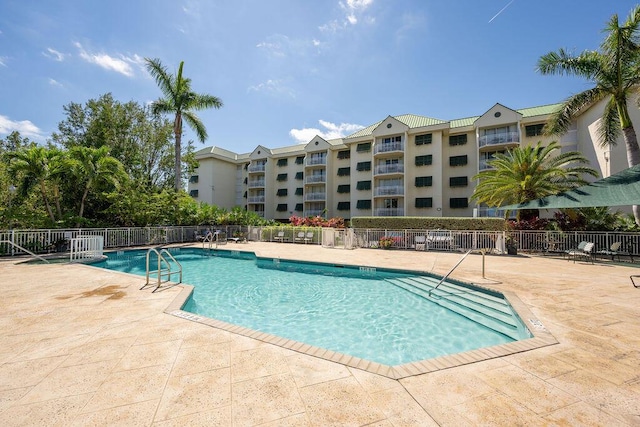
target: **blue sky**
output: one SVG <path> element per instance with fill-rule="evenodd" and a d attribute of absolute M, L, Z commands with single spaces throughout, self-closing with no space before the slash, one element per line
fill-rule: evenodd
<path fill-rule="evenodd" d="M 215 145 L 238 152 L 250 152 L 259 144 L 273 148 L 309 141 L 316 134 L 329 138 L 347 135 L 386 117 L 410 113 L 448 120 L 482 114 L 497 102 L 515 109 L 554 103 L 589 87 L 588 82 L 568 77 L 538 75 L 534 69 L 540 55 L 562 47 L 577 53 L 586 49 L 597 49 L 602 39 L 601 31 L 614 13 L 623 21 L 637 2 L 632 1 L 576 0 L 249 0 L 113 0 L 109 1 L 53 0 L 42 1 L 4 0 L 0 1 L 0 138 L 13 131 L 43 143 L 65 117 L 63 107 L 71 102 L 83 103 L 109 92 L 122 103 L 132 100 L 144 104 L 162 95 L 144 68 L 144 57 L 159 58 L 173 73 L 184 60 L 184 76 L 191 78 L 193 90 L 221 97 L 224 108 L 199 112 L 210 136 L 205 145 Z M 194 139 L 193 132 L 187 131 L 186 138 Z"/>

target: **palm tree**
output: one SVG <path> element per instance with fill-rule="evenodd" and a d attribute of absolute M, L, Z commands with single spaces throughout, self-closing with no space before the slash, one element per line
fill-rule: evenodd
<path fill-rule="evenodd" d="M 118 160 L 110 156 L 106 145 L 99 148 L 93 148 L 81 146 L 71 147 L 69 154 L 69 163 L 74 174 L 77 178 L 79 183 L 84 183 L 84 188 L 80 202 L 79 213 L 79 219 L 83 217 L 86 200 L 90 191 L 104 185 L 118 188 L 122 182 L 126 179 L 126 174 L 122 165 Z"/>
<path fill-rule="evenodd" d="M 636 6 L 621 27 L 617 15 L 613 15 L 603 32 L 607 34 L 598 51 L 585 51 L 574 57 L 563 49 L 543 55 L 538 62 L 538 71 L 544 75 L 565 74 L 583 77 L 593 82 L 595 87 L 569 97 L 558 111 L 549 120 L 545 127 L 545 133 L 549 135 L 565 133 L 575 118 L 583 111 L 599 101 L 607 101 L 598 130 L 601 146 L 615 145 L 621 133 L 626 146 L 628 166 L 634 166 L 640 163 L 640 150 L 634 128 L 629 115 L 628 102 L 632 95 L 639 93 L 640 75 L 640 35 L 638 31 L 640 26 L 640 6 Z M 640 208 L 634 205 L 633 209 L 636 222 L 640 225 Z"/>
<path fill-rule="evenodd" d="M 597 171 L 584 165 L 588 164 L 588 160 L 579 152 L 568 152 L 555 155 L 561 148 L 560 144 L 554 141 L 544 147 L 540 141 L 534 146 L 518 147 L 503 153 L 496 154 L 495 158 L 487 164 L 492 168 L 480 172 L 473 178 L 480 180 L 471 197 L 479 203 L 484 203 L 492 207 L 526 202 L 574 188 L 586 183 L 582 176 L 586 174 L 597 177 Z M 530 215 L 537 216 L 537 211 Z M 521 215 L 518 210 L 518 221 Z"/>
<path fill-rule="evenodd" d="M 56 149 L 47 149 L 41 146 L 32 146 L 32 147 L 12 152 L 6 153 L 6 157 L 9 162 L 8 171 L 12 179 L 20 179 L 18 190 L 22 196 L 26 196 L 33 187 L 38 187 L 48 215 L 53 224 L 57 220 L 51 207 L 48 184 L 52 177 L 56 175 L 60 170 L 59 165 L 62 160 L 62 153 Z M 56 189 L 54 192 L 54 199 L 59 193 Z M 59 203 L 56 198 L 56 205 L 59 211 Z"/>
<path fill-rule="evenodd" d="M 220 99 L 212 95 L 195 93 L 191 89 L 191 79 L 183 77 L 182 73 L 184 61 L 180 62 L 177 75 L 171 75 L 158 59 L 151 59 L 145 58 L 147 69 L 165 96 L 151 103 L 152 112 L 156 114 L 161 113 L 170 113 L 175 115 L 174 122 L 175 148 L 175 188 L 178 192 L 181 188 L 181 144 L 183 119 L 196 133 L 199 140 L 203 143 L 207 137 L 206 128 L 198 116 L 192 110 L 201 110 L 209 108 L 220 108 L 224 105 Z"/>

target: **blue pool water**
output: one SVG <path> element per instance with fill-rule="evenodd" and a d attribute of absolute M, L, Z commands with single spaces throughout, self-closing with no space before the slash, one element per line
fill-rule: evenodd
<path fill-rule="evenodd" d="M 183 282 L 196 286 L 194 292 L 183 310 L 323 348 L 388 365 L 396 365 L 514 341 L 512 339 L 385 281 L 409 273 L 344 266 L 338 267 L 327 265 L 256 257 L 251 253 L 232 251 L 204 251 L 200 249 L 175 249 L 171 252 L 183 266 Z M 107 254 L 109 259 L 93 266 L 145 276 L 145 251 L 125 251 Z"/>

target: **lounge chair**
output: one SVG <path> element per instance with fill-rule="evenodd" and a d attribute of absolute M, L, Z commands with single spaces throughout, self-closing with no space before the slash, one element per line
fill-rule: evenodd
<path fill-rule="evenodd" d="M 577 247 L 570 249 L 564 251 L 564 255 L 568 257 L 570 257 L 570 254 L 576 252 L 580 252 L 584 250 L 584 248 L 588 242 L 586 241 L 581 241 L 577 246 Z"/>
<path fill-rule="evenodd" d="M 304 239 L 305 243 L 312 242 L 313 242 L 314 237 L 314 233 L 312 232 L 307 232 L 305 237 Z"/>
<path fill-rule="evenodd" d="M 305 232 L 301 231 L 303 232 L 298 232 L 297 236 L 294 239 L 295 242 L 304 242 L 305 240 Z"/>
<path fill-rule="evenodd" d="M 426 236 L 422 235 L 419 235 L 415 237 L 414 246 L 415 244 L 415 250 L 419 250 L 424 251 L 426 246 Z"/>
<path fill-rule="evenodd" d="M 620 255 L 619 253 L 622 242 L 616 242 L 611 245 L 609 249 L 597 251 L 596 254 L 601 255 L 610 256 L 612 261 L 613 261 L 615 256 L 618 256 L 618 260 L 620 260 Z"/>
<path fill-rule="evenodd" d="M 568 255 L 570 260 L 572 257 L 575 262 L 578 257 L 583 257 L 591 259 L 592 265 L 595 257 L 595 253 L 594 249 L 595 245 L 593 242 L 586 242 L 582 249 L 578 249 L 569 251 Z"/>
<path fill-rule="evenodd" d="M 286 240 L 284 231 L 279 231 L 275 237 L 274 236 L 274 240 L 279 242 L 283 242 Z"/>

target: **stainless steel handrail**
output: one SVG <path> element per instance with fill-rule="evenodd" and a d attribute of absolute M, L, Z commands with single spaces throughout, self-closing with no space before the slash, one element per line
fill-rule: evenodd
<path fill-rule="evenodd" d="M 34 253 L 15 243 L 11 241 L 7 240 L 2 240 L 4 241 L 0 241 L 0 245 L 2 243 L 6 243 L 11 245 L 16 248 L 24 252 L 29 254 L 34 257 L 40 259 L 46 263 L 50 263 L 44 258 Z"/>
<path fill-rule="evenodd" d="M 179 275 L 179 283 L 182 283 L 182 266 L 168 250 L 163 248 L 159 252 L 157 248 L 151 248 L 147 251 L 146 258 L 146 282 L 144 286 L 139 289 L 141 290 L 150 284 L 150 254 L 154 252 L 157 256 L 157 283 L 156 288 L 151 292 L 154 292 L 160 288 L 162 281 L 162 277 L 166 275 L 168 281 L 170 280 L 172 275 L 178 273 Z M 171 271 L 171 263 L 162 255 L 165 254 L 178 266 L 178 271 Z M 162 269 L 162 262 L 164 262 L 167 267 Z"/>
<path fill-rule="evenodd" d="M 474 249 L 469 249 L 462 257 L 449 271 L 446 275 L 442 277 L 442 278 L 435 287 L 430 290 L 429 289 L 428 295 L 431 296 L 432 291 L 435 291 L 449 276 L 462 262 L 472 251 Z"/>

